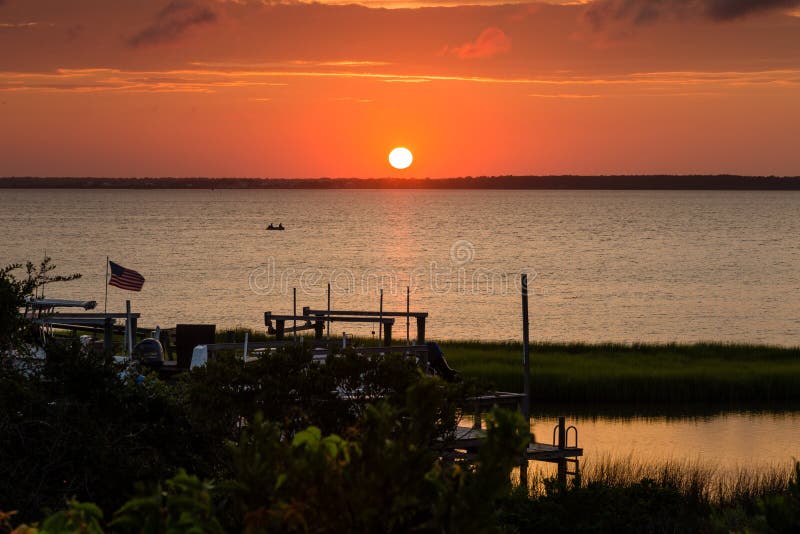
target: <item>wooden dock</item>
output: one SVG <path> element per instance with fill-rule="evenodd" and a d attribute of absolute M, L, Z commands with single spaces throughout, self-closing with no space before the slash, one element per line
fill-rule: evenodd
<path fill-rule="evenodd" d="M 459 458 L 472 459 L 486 438 L 486 430 L 465 426 L 459 426 L 452 441 L 444 443 L 442 449 L 447 451 Z M 549 444 L 537 442 L 531 442 L 528 446 L 524 456 L 524 460 L 537 461 L 556 462 L 567 459 L 574 459 L 583 455 L 583 449 L 576 446 L 569 447 L 565 446 L 561 447 L 556 444 Z"/>

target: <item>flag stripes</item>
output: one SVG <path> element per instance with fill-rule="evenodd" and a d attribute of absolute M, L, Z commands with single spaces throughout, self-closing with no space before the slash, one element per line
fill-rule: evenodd
<path fill-rule="evenodd" d="M 134 270 L 125 268 L 113 262 L 109 261 L 109 263 L 111 270 L 111 275 L 108 284 L 125 290 L 134 291 L 141 291 L 143 285 L 145 280 L 141 274 Z"/>

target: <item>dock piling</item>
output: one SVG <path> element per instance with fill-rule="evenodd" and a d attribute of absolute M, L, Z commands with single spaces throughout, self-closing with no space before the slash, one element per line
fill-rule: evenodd
<path fill-rule="evenodd" d="M 297 289 L 295 286 L 293 289 L 293 315 L 296 317 L 297 315 Z M 297 323 L 295 318 L 293 321 L 293 329 L 292 333 L 293 337 L 293 340 L 296 344 L 297 338 Z"/>
<path fill-rule="evenodd" d="M 528 287 L 527 274 L 523 273 L 521 277 L 522 318 L 523 326 L 523 355 L 524 377 L 524 391 L 525 397 L 523 400 L 523 415 L 530 427 L 530 369 L 529 346 L 529 328 Z"/>
<path fill-rule="evenodd" d="M 133 345 L 132 338 L 133 338 L 131 318 L 131 304 L 130 300 L 126 300 L 126 333 L 125 346 L 127 351 L 128 359 L 132 358 L 132 351 Z"/>
<path fill-rule="evenodd" d="M 111 355 L 113 351 L 113 328 L 114 320 L 110 317 L 105 317 L 103 325 L 104 331 L 103 344 L 103 348 L 106 355 Z"/>
<path fill-rule="evenodd" d="M 421 316 L 417 316 L 417 339 L 416 344 L 420 345 L 425 344 L 426 326 L 426 318 Z"/>

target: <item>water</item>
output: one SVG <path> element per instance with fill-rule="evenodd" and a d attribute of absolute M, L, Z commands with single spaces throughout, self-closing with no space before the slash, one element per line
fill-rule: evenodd
<path fill-rule="evenodd" d="M 776 412 L 739 411 L 696 416 L 668 417 L 663 416 L 645 417 L 567 417 L 567 425 L 574 424 L 578 429 L 579 446 L 585 449 L 584 463 L 598 463 L 608 459 L 622 459 L 633 458 L 638 462 L 659 464 L 676 461 L 716 468 L 722 473 L 732 474 L 741 468 L 749 469 L 790 466 L 793 459 L 800 460 L 800 411 Z M 539 442 L 551 443 L 556 419 L 551 414 L 533 418 L 532 430 Z M 572 433 L 568 443 L 573 444 Z"/>
<path fill-rule="evenodd" d="M 588 341 L 734 341 L 797 345 L 800 331 L 800 192 L 398 191 L 86 191 L 0 190 L 0 264 L 52 256 L 62 272 L 82 272 L 82 280 L 47 289 L 48 297 L 96 299 L 103 308 L 105 256 L 146 276 L 144 291 L 135 294 L 110 287 L 108 310 L 123 311 L 125 298 L 130 298 L 145 327 L 195 321 L 263 329 L 263 311 L 291 312 L 291 287 L 299 287 L 298 306 L 325 307 L 325 285 L 332 283 L 334 309 L 378 309 L 380 288 L 385 290 L 385 309 L 405 310 L 405 286 L 412 283 L 412 309 L 430 311 L 429 338 L 520 339 L 518 275 L 523 269 L 531 275 L 533 340 Z M 771 461 L 785 463 L 800 455 L 800 414 L 740 413 L 680 418 L 576 418 L 581 446 L 586 447 L 586 461 L 631 455 L 652 460 L 682 459 L 718 462 L 728 469 Z M 534 431 L 542 442 L 551 439 L 553 417 L 535 421 Z M 370 327 L 346 326 L 349 332 L 370 336 Z M 264 231 L 269 222 L 285 224 L 285 232 Z M 402 319 L 394 333 L 404 338 Z"/>
<path fill-rule="evenodd" d="M 263 311 L 291 312 L 291 287 L 299 287 L 298 306 L 324 307 L 326 283 L 333 283 L 333 308 L 379 309 L 379 289 L 385 290 L 385 309 L 405 310 L 405 285 L 412 284 L 411 308 L 430 312 L 429 338 L 520 339 L 518 274 L 525 269 L 531 276 L 533 338 L 537 340 L 590 341 L 735 341 L 797 345 L 800 328 L 800 192 L 502 191 L 206 191 L 0 190 L 0 264 L 51 255 L 62 272 L 81 272 L 82 280 L 48 290 L 48 296 L 97 300 L 102 308 L 106 257 L 142 273 L 148 281 L 142 293 L 109 289 L 109 310 L 121 311 L 128 297 L 146 326 L 194 322 L 263 328 Z M 370 336 L 371 326 L 346 326 L 351 333 Z M 267 223 L 284 223 L 285 232 L 265 232 Z M 403 319 L 394 332 L 405 337 Z"/>

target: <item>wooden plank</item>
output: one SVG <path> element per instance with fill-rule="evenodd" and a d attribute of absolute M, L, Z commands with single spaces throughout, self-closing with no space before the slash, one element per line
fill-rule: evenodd
<path fill-rule="evenodd" d="M 571 460 L 583 456 L 583 449 L 567 449 L 560 451 L 556 451 L 540 450 L 535 448 L 528 450 L 522 454 L 520 460 L 538 461 L 554 463 L 559 463 Z M 442 457 L 452 460 L 457 459 L 471 461 L 477 459 L 478 455 L 473 447 L 468 449 L 464 447 L 442 451 Z"/>
<path fill-rule="evenodd" d="M 525 457 L 530 460 L 547 461 L 552 461 L 583 456 L 583 449 L 575 447 L 560 448 L 556 446 L 547 444 L 534 442 L 529 444 L 525 453 Z M 477 429 L 472 427 L 460 426 L 455 431 L 453 441 L 448 442 L 443 444 L 443 448 L 451 450 L 456 449 L 463 449 L 469 451 L 473 451 L 479 448 L 486 439 L 486 431 L 482 429 Z"/>
<path fill-rule="evenodd" d="M 56 319 L 50 318 L 34 319 L 33 322 L 40 324 L 45 324 L 57 328 L 64 328 L 69 329 L 69 327 L 84 326 L 96 326 L 100 327 L 105 325 L 105 318 L 90 318 L 68 317 L 61 317 Z"/>
<path fill-rule="evenodd" d="M 209 352 L 227 350 L 244 350 L 244 344 L 231 342 L 232 343 L 215 343 L 206 345 Z M 249 349 L 278 348 L 286 345 L 287 341 L 278 341 L 256 342 L 251 341 L 247 344 Z"/>
<path fill-rule="evenodd" d="M 541 461 L 552 461 L 583 456 L 583 448 L 568 448 L 560 449 L 551 445 L 539 443 L 531 443 L 526 450 L 526 454 L 529 459 Z"/>
<path fill-rule="evenodd" d="M 370 317 L 375 316 L 375 317 L 380 316 L 382 312 L 380 312 L 345 310 L 331 310 L 330 314 L 333 318 L 337 315 Z M 412 312 L 408 313 L 404 312 L 400 312 L 384 311 L 382 314 L 385 317 L 404 317 L 408 316 L 418 318 L 424 318 L 428 317 L 428 312 Z M 316 310 L 308 308 L 304 308 L 303 310 L 306 315 L 320 315 L 327 316 L 327 310 Z"/>
<path fill-rule="evenodd" d="M 355 348 L 356 352 L 365 354 L 378 353 L 427 353 L 429 348 L 425 345 L 400 345 L 396 346 L 376 347 L 359 347 Z"/>
<path fill-rule="evenodd" d="M 37 319 L 49 320 L 54 318 L 62 320 L 65 318 L 71 318 L 75 317 L 84 318 L 93 318 L 97 319 L 114 318 L 120 319 L 128 317 L 126 313 L 96 313 L 92 312 L 86 313 L 65 313 L 58 312 L 54 313 L 48 313 Z M 140 318 L 140 313 L 131 313 L 131 317 Z"/>
<path fill-rule="evenodd" d="M 302 315 L 298 316 L 290 315 L 279 315 L 268 312 L 265 315 L 265 324 L 272 320 L 279 321 L 305 321 L 309 323 L 325 322 L 329 320 L 327 317 L 319 315 Z M 329 321 L 338 322 L 356 322 L 361 323 L 380 322 L 386 325 L 394 324 L 395 319 L 391 317 L 386 317 L 382 318 L 377 317 L 357 316 L 332 316 Z"/>
<path fill-rule="evenodd" d="M 475 410 L 480 410 L 489 409 L 495 406 L 518 406 L 520 402 L 524 399 L 525 395 L 523 394 L 507 392 L 495 392 L 495 393 L 466 399 L 466 406 L 474 407 Z"/>

